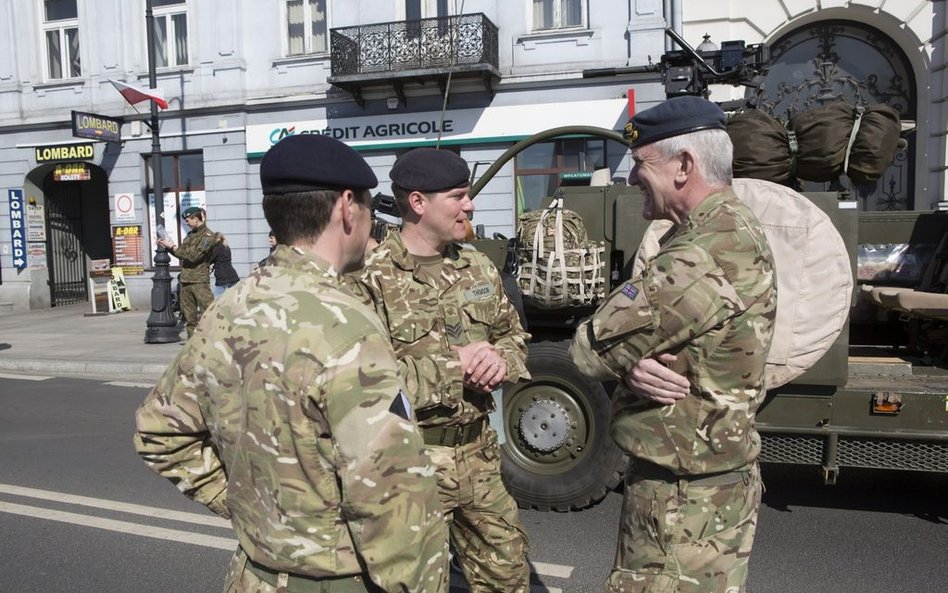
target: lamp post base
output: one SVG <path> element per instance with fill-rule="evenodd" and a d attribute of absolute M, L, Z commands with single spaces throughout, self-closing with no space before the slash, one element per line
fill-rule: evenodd
<path fill-rule="evenodd" d="M 171 287 L 171 276 L 169 271 L 170 257 L 164 248 L 160 248 L 155 251 L 153 284 L 151 296 L 151 312 L 146 322 L 145 343 L 171 343 L 180 341 L 180 333 L 177 327 L 177 322 L 172 310 Z"/>

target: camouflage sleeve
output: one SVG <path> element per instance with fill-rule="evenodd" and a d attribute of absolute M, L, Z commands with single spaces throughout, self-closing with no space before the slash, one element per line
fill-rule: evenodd
<path fill-rule="evenodd" d="M 171 481 L 185 495 L 205 505 L 218 515 L 228 518 L 226 490 L 226 478 L 221 461 L 213 444 L 198 402 L 202 395 L 198 386 L 191 381 L 193 366 L 191 362 L 196 354 L 186 345 L 136 412 L 136 431 L 134 445 L 138 453 L 152 470 Z"/>
<path fill-rule="evenodd" d="M 513 383 L 531 378 L 526 366 L 527 352 L 527 343 L 530 338 L 530 334 L 523 330 L 518 312 L 504 291 L 500 275 L 492 267 L 489 273 L 492 277 L 498 299 L 497 316 L 491 331 L 489 342 L 499 349 L 507 367 L 507 376 L 506 381 Z"/>
<path fill-rule="evenodd" d="M 179 259 L 194 263 L 208 260 L 215 244 L 213 234 L 209 232 L 205 232 L 193 238 L 189 236 L 179 246 L 172 250 L 172 254 Z"/>
<path fill-rule="evenodd" d="M 335 464 L 342 495 L 342 509 L 355 545 L 373 581 L 385 591 L 439 592 L 447 589 L 447 525 L 440 510 L 432 461 L 426 455 L 409 400 L 402 388 L 392 347 L 386 337 L 377 333 L 371 333 L 348 344 L 327 366 L 317 396 L 333 437 L 335 448 Z"/>
<path fill-rule="evenodd" d="M 574 362 L 583 373 L 592 378 L 614 378 L 623 375 L 642 358 L 668 351 L 673 351 L 743 311 L 745 307 L 723 270 L 706 250 L 695 246 L 683 245 L 658 255 L 639 279 L 629 281 L 609 295 L 593 316 L 578 326 L 570 351 Z"/>

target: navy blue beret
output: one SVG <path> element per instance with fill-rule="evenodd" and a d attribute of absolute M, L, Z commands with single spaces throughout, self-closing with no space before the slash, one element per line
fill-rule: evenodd
<path fill-rule="evenodd" d="M 264 155 L 260 165 L 260 176 L 263 194 L 280 194 L 318 189 L 345 189 L 360 190 L 374 188 L 378 183 L 377 178 L 362 156 L 354 149 L 331 137 L 315 134 L 288 136 L 281 140 Z"/>
<path fill-rule="evenodd" d="M 417 148 L 401 155 L 396 161 L 390 172 L 390 178 L 393 183 L 409 191 L 433 192 L 467 186 L 470 180 L 470 171 L 466 162 L 458 155 L 452 151 L 429 148 Z"/>
<path fill-rule="evenodd" d="M 203 208 L 192 206 L 184 210 L 181 215 L 182 219 L 185 219 L 203 212 Z"/>
<path fill-rule="evenodd" d="M 657 105 L 636 114 L 627 126 L 626 135 L 632 147 L 638 147 L 663 139 L 702 130 L 715 129 L 726 130 L 726 117 L 721 108 L 714 103 L 703 98 L 694 96 L 678 96 L 667 100 Z"/>

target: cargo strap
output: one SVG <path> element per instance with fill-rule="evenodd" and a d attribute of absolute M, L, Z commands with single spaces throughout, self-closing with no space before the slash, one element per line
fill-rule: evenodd
<path fill-rule="evenodd" d="M 684 481 L 692 485 L 705 487 L 710 486 L 721 486 L 739 483 L 746 480 L 750 472 L 750 468 L 714 473 L 690 475 L 679 475 L 662 466 L 641 460 L 636 460 L 631 470 L 632 478 L 637 478 L 662 481 L 670 483 Z"/>
<path fill-rule="evenodd" d="M 246 561 L 246 568 L 262 581 L 277 589 L 282 584 L 286 593 L 372 593 L 379 590 L 372 584 L 367 584 L 361 575 L 351 575 L 343 577 L 326 577 L 320 578 L 279 572 L 253 561 L 248 557 Z"/>
<path fill-rule="evenodd" d="M 421 431 L 425 445 L 448 446 L 455 447 L 465 445 L 475 441 L 482 433 L 485 425 L 487 422 L 487 417 L 482 417 L 468 424 L 457 426 L 447 426 L 421 427 Z"/>

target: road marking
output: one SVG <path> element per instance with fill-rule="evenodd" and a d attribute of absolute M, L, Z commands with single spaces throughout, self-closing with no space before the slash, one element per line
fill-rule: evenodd
<path fill-rule="evenodd" d="M 214 516 L 170 510 L 129 503 L 87 497 L 5 484 L 0 484 L 0 492 L 13 495 L 102 509 L 156 518 L 223 528 L 232 528 L 229 520 Z"/>
<path fill-rule="evenodd" d="M 530 562 L 533 568 L 535 573 L 547 576 L 566 579 L 570 578 L 573 571 L 574 567 L 540 562 Z"/>
<path fill-rule="evenodd" d="M 156 383 L 155 382 L 149 383 L 116 381 L 113 381 L 104 383 L 106 385 L 121 387 L 139 388 L 150 389 L 154 387 Z"/>
<path fill-rule="evenodd" d="M 462 575 L 452 571 L 449 581 L 449 587 L 451 590 L 464 591 L 469 591 L 468 586 Z M 554 587 L 550 587 L 544 584 L 533 583 L 530 588 L 532 593 L 562 593 L 562 589 Z"/>
<path fill-rule="evenodd" d="M 183 531 L 143 525 L 127 522 L 38 507 L 15 504 L 0 501 L 0 512 L 4 512 L 24 516 L 73 524 L 146 537 L 232 551 L 236 549 L 237 541 L 232 539 Z"/>
<path fill-rule="evenodd" d="M 15 379 L 31 381 L 43 381 L 48 380 L 54 378 L 50 376 L 45 376 L 20 374 L 16 374 L 4 373 L 0 372 L 0 379 Z"/>
<path fill-rule="evenodd" d="M 0 512 L 22 515 L 154 538 L 226 550 L 235 550 L 237 540 L 183 531 L 150 526 L 33 506 L 22 505 L 0 501 Z M 219 517 L 159 508 L 6 484 L 0 484 L 0 494 L 5 494 L 132 514 L 153 518 L 230 529 L 230 521 Z M 530 562 L 535 575 L 566 579 L 571 577 L 574 567 L 541 562 Z M 562 589 L 535 584 L 530 587 L 534 593 L 562 593 Z M 465 584 L 461 576 L 452 574 L 452 586 L 461 586 Z M 455 584 L 455 577 L 460 580 Z"/>

